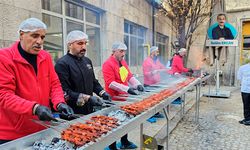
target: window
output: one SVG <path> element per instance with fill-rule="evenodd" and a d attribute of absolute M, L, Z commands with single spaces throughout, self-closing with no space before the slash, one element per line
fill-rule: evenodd
<path fill-rule="evenodd" d="M 126 35 L 124 37 L 124 43 L 128 48 L 129 44 L 129 37 L 130 36 Z M 126 52 L 125 59 L 129 66 L 129 59 L 130 53 L 128 49 Z"/>
<path fill-rule="evenodd" d="M 83 20 L 83 8 L 74 4 L 73 4 L 66 2 L 64 3 L 66 4 L 65 7 L 66 15 L 70 17 L 72 17 L 78 19 Z"/>
<path fill-rule="evenodd" d="M 89 9 L 85 9 L 86 17 L 86 21 L 92 23 L 100 25 L 100 14 L 96 12 Z"/>
<path fill-rule="evenodd" d="M 81 23 L 80 23 L 73 21 L 67 20 L 66 23 L 67 34 L 72 31 L 75 30 L 85 31 L 84 30 L 84 25 Z"/>
<path fill-rule="evenodd" d="M 49 51 L 52 56 L 52 57 L 54 64 L 57 60 L 59 58 L 63 56 L 63 46 L 62 29 L 62 19 L 57 17 L 52 16 L 44 14 L 43 15 L 43 20 L 46 25 L 47 23 L 47 32 L 44 45 L 44 49 Z M 46 22 L 50 22 L 50 24 L 48 23 Z"/>
<path fill-rule="evenodd" d="M 160 61 L 164 64 L 168 63 L 167 62 L 168 56 L 168 48 L 167 50 L 168 46 L 168 38 L 169 40 L 168 36 L 166 36 L 160 33 L 157 33 L 156 36 L 156 45 L 158 46 L 159 50 L 159 55 Z"/>
<path fill-rule="evenodd" d="M 62 11 L 62 1 L 60 0 L 42 0 L 42 9 L 58 13 L 60 13 L 61 15 Z"/>
<path fill-rule="evenodd" d="M 250 36 L 248 35 L 244 35 L 243 38 L 243 46 L 244 50 L 250 50 Z"/>
<path fill-rule="evenodd" d="M 94 60 L 93 63 L 94 66 L 99 66 L 97 65 L 101 64 L 101 59 L 100 46 L 99 42 L 100 44 L 100 28 L 95 27 L 87 25 L 86 28 L 86 33 L 87 33 L 89 37 L 89 41 L 88 46 L 87 55 Z"/>
<path fill-rule="evenodd" d="M 44 47 L 46 49 L 50 52 L 53 58 L 54 62 L 59 58 L 63 56 L 67 52 L 67 48 L 65 38 L 70 31 L 76 30 L 80 30 L 88 34 L 89 38 L 89 43 L 87 47 L 87 56 L 92 60 L 96 60 L 92 62 L 94 66 L 101 66 L 101 43 L 100 36 L 101 31 L 100 26 L 101 28 L 100 16 L 101 16 L 100 12 L 93 10 L 82 5 L 77 5 L 76 3 L 72 3 L 64 0 L 42 0 L 42 9 L 43 20 L 48 27 L 47 35 L 46 35 Z M 62 6 L 66 6 L 63 9 Z"/>
<path fill-rule="evenodd" d="M 143 60 L 144 56 L 144 49 L 143 44 L 145 40 L 145 36 L 146 30 L 147 29 L 142 26 L 138 25 L 128 21 L 125 21 L 124 24 L 124 43 L 127 45 L 128 49 L 125 58 L 129 65 L 134 66 L 142 65 Z"/>

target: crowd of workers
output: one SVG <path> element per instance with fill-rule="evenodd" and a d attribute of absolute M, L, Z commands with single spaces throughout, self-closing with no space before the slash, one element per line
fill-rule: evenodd
<path fill-rule="evenodd" d="M 180 49 L 177 54 L 173 57 L 171 70 L 167 70 L 163 64 L 158 60 L 159 51 L 158 47 L 152 46 L 150 50 L 150 55 L 143 63 L 144 85 L 134 77 L 127 64 L 124 58 L 126 53 L 127 47 L 123 42 L 114 42 L 112 46 L 112 53 L 102 66 L 103 77 L 105 82 L 105 87 L 103 88 L 96 78 L 91 60 L 85 56 L 87 49 L 88 35 L 81 31 L 75 30 L 70 32 L 67 36 L 66 40 L 68 51 L 63 57 L 58 60 L 54 67 L 50 54 L 46 51 L 42 49 L 46 34 L 46 25 L 38 19 L 34 18 L 29 18 L 21 23 L 18 30 L 19 38 L 11 47 L 0 49 L 0 121 L 0 144 L 8 142 L 28 135 L 42 130 L 45 128 L 33 122 L 32 119 L 36 119 L 44 121 L 57 121 L 53 116 L 53 111 L 58 112 L 62 114 L 70 119 L 73 113 L 87 115 L 94 111 L 93 106 L 102 106 L 107 101 L 115 100 L 114 97 L 125 93 L 135 95 L 137 90 L 143 92 L 145 86 L 149 86 L 160 82 L 160 70 L 165 70 L 172 74 L 180 74 L 184 72 L 192 72 L 192 69 L 188 69 L 183 66 L 183 58 L 187 52 L 185 48 Z M 121 137 L 121 143 L 116 144 L 115 142 L 106 148 L 114 150 L 119 146 L 120 149 L 133 149 L 137 147 L 135 144 L 128 140 L 127 134 Z"/>
<path fill-rule="evenodd" d="M 66 41 L 68 52 L 54 64 L 49 53 L 43 49 L 43 44 L 45 39 L 47 27 L 43 22 L 35 18 L 29 18 L 21 23 L 18 30 L 19 38 L 12 46 L 0 49 L 0 121 L 0 144 L 2 144 L 20 138 L 45 129 L 44 127 L 31 120 L 52 121 L 59 121 L 53 116 L 53 112 L 58 112 L 68 120 L 74 119 L 73 114 L 79 114 L 86 115 L 94 112 L 94 106 L 102 106 L 107 102 L 114 100 L 122 101 L 114 97 L 123 94 L 137 95 L 137 91 L 143 92 L 145 87 L 151 86 L 160 82 L 161 78 L 160 72 L 164 71 L 169 74 L 176 75 L 189 72 L 193 73 L 192 69 L 183 67 L 183 59 L 188 51 L 184 48 L 180 48 L 174 55 L 170 62 L 170 67 L 166 67 L 159 61 L 159 50 L 157 46 L 151 46 L 149 55 L 144 61 L 142 67 L 144 80 L 143 84 L 133 76 L 124 58 L 128 47 L 122 42 L 114 42 L 112 46 L 112 55 L 102 64 L 102 71 L 105 85 L 104 89 L 96 78 L 92 62 L 85 54 L 87 50 L 88 35 L 81 31 L 77 30 L 71 31 L 67 36 Z M 239 68 L 237 77 L 241 82 L 241 91 L 243 103 L 244 119 L 238 122 L 241 124 L 250 125 L 250 64 L 248 63 Z M 230 30 L 225 26 L 226 16 L 220 13 L 217 17 L 218 25 L 213 29 L 212 33 L 213 39 L 225 40 L 234 38 Z M 105 150 L 128 149 L 134 149 L 138 147 L 132 142 L 128 140 L 128 136 L 126 133 L 121 139 L 119 143 L 115 142 L 105 148 Z M 221 50 L 227 47 L 218 47 L 217 49 Z M 224 52 L 220 52 L 222 57 Z M 160 114 L 155 114 L 155 116 L 160 116 Z M 210 53 L 214 56 L 214 53 Z M 152 122 L 152 116 L 150 121 Z"/>

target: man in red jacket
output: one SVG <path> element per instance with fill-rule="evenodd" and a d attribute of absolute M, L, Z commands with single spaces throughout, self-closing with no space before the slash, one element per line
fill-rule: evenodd
<path fill-rule="evenodd" d="M 160 62 L 158 58 L 159 52 L 158 47 L 156 46 L 152 46 L 150 49 L 150 56 L 149 56 L 144 60 L 143 65 L 144 84 L 144 86 L 150 86 L 150 85 L 158 83 L 160 80 L 160 70 L 166 70 L 166 67 Z"/>
<path fill-rule="evenodd" d="M 160 81 L 160 71 L 166 70 L 166 67 L 162 64 L 158 58 L 159 52 L 159 50 L 157 46 L 152 46 L 150 49 L 150 56 L 149 56 L 144 60 L 143 65 L 144 84 L 145 87 L 155 84 L 159 83 Z M 158 112 L 153 116 L 147 120 L 147 121 L 151 123 L 155 123 L 157 121 L 156 118 L 163 118 L 163 115 Z"/>
<path fill-rule="evenodd" d="M 115 96 L 122 94 L 128 93 L 129 94 L 136 95 L 136 92 L 133 90 L 136 89 L 139 91 L 143 91 L 144 89 L 140 82 L 134 77 L 130 71 L 126 62 L 124 59 L 126 53 L 127 47 L 126 45 L 121 42 L 115 42 L 112 47 L 113 53 L 104 63 L 102 67 L 103 74 L 105 82 L 105 89 L 112 97 Z M 130 83 L 131 87 L 128 86 Z"/>
<path fill-rule="evenodd" d="M 181 48 L 176 55 L 174 55 L 172 63 L 171 70 L 169 70 L 169 73 L 172 74 L 176 75 L 179 74 L 188 72 L 193 73 L 193 70 L 191 69 L 185 68 L 183 64 L 183 57 L 186 55 L 187 51 L 185 48 Z"/>
<path fill-rule="evenodd" d="M 43 121 L 49 121 L 53 120 L 56 121 L 53 117 L 50 107 L 50 101 L 53 105 L 54 109 L 62 113 L 69 115 L 73 113 L 73 110 L 65 104 L 63 93 L 60 82 L 56 73 L 55 73 L 51 57 L 48 52 L 41 50 L 44 41 L 46 30 L 46 25 L 41 21 L 35 18 L 29 18 L 21 23 L 19 27 L 19 35 L 20 41 L 15 42 L 11 47 L 1 49 L 0 52 L 0 107 L 0 144 L 37 132 L 45 128 L 33 122 L 32 119 L 39 119 Z"/>
<path fill-rule="evenodd" d="M 172 61 L 171 70 L 169 70 L 169 73 L 174 75 L 178 75 L 183 73 L 187 73 L 188 72 L 193 73 L 193 71 L 190 67 L 190 69 L 184 67 L 183 62 L 184 64 L 183 59 L 183 57 L 186 55 L 187 51 L 185 48 L 181 48 L 176 55 L 175 54 Z M 181 98 L 180 97 L 178 98 L 174 101 L 173 100 L 172 104 L 181 104 L 182 102 Z"/>
<path fill-rule="evenodd" d="M 112 46 L 112 50 L 113 52 L 111 56 L 105 61 L 102 67 L 103 74 L 105 83 L 105 90 L 113 97 L 122 94 L 126 93 L 134 95 L 136 95 L 135 88 L 139 91 L 144 91 L 144 89 L 140 82 L 134 77 L 130 71 L 126 62 L 124 59 L 127 48 L 127 47 L 124 43 L 120 42 L 114 42 Z M 138 147 L 127 139 L 127 134 L 121 138 L 121 144 L 120 149 L 133 149 Z M 109 147 L 104 149 L 117 150 L 115 141 L 114 143 L 109 146 Z M 130 83 L 131 87 L 128 87 Z"/>

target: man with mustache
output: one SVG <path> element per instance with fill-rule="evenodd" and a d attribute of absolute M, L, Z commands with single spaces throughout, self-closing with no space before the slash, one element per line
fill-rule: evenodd
<path fill-rule="evenodd" d="M 126 62 L 124 59 L 126 53 L 127 47 L 124 43 L 120 42 L 114 42 L 112 46 L 112 54 L 104 63 L 102 67 L 103 74 L 105 83 L 105 88 L 108 93 L 113 97 L 113 96 L 117 96 L 121 94 L 126 94 L 126 93 L 134 95 L 136 95 L 135 88 L 139 91 L 144 91 L 144 88 L 138 80 L 134 77 L 130 71 Z M 127 134 L 121 138 L 121 142 L 120 149 L 134 149 L 138 147 L 127 139 Z M 104 150 L 108 149 L 115 150 L 117 149 L 116 144 L 116 142 L 115 142 L 108 147 Z M 128 87 L 130 83 L 131 87 Z M 113 100 L 115 100 L 114 97 Z"/>
<path fill-rule="evenodd" d="M 50 120 L 58 121 L 53 116 L 50 107 L 50 103 L 52 103 L 54 109 L 67 115 L 73 114 L 73 110 L 65 104 L 63 92 L 58 77 L 56 73 L 49 53 L 41 49 L 44 42 L 47 27 L 43 22 L 35 18 L 29 18 L 20 24 L 18 32 L 20 41 L 16 41 L 11 47 L 1 49 L 0 52 L 0 118 L 0 144 L 37 132 L 46 128 L 33 122 L 32 119 L 39 119 L 43 121 L 52 121 Z"/>
<path fill-rule="evenodd" d="M 217 25 L 214 29 L 213 27 L 212 34 L 212 38 L 214 39 L 227 40 L 234 39 L 234 35 L 233 37 L 231 30 L 227 27 L 225 26 L 226 18 L 225 14 L 218 14 L 217 17 L 218 27 Z"/>
<path fill-rule="evenodd" d="M 234 39 L 234 37 L 231 31 L 228 27 L 225 26 L 226 19 L 226 15 L 224 14 L 218 14 L 217 17 L 218 26 L 214 27 L 212 31 L 212 38 L 215 40 L 230 40 Z M 218 47 L 214 47 L 210 48 L 209 52 L 210 56 L 210 65 L 212 66 L 216 57 L 219 57 L 216 59 L 220 60 L 223 67 L 227 60 L 228 48 L 224 46 L 220 46 Z M 216 51 L 216 50 L 218 50 L 218 55 Z"/>
<path fill-rule="evenodd" d="M 66 95 L 68 105 L 72 107 L 75 113 L 79 114 L 83 114 L 87 115 L 93 112 L 93 106 L 102 106 L 103 104 L 102 100 L 98 96 L 93 96 L 93 91 L 97 95 L 101 97 L 106 100 L 111 100 L 111 99 L 108 93 L 104 91 L 102 87 L 98 81 L 95 77 L 92 62 L 89 58 L 85 56 L 87 45 L 88 39 L 88 35 L 83 32 L 78 30 L 75 30 L 70 32 L 67 36 L 66 40 L 68 48 L 68 53 L 56 62 L 55 69 L 58 75 L 62 85 L 62 87 Z"/>

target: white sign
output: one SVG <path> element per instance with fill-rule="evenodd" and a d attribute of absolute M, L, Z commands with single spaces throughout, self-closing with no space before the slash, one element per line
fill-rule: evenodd
<path fill-rule="evenodd" d="M 238 40 L 206 40 L 206 46 L 238 46 Z"/>

